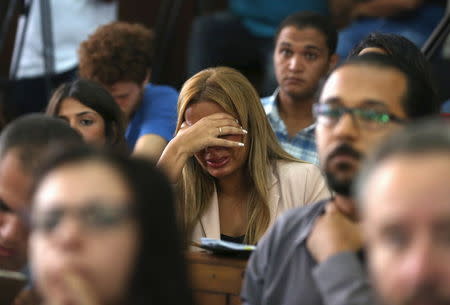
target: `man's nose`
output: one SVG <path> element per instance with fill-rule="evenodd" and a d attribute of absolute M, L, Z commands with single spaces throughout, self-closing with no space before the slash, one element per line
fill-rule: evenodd
<path fill-rule="evenodd" d="M 293 55 L 289 60 L 289 69 L 292 71 L 302 71 L 304 67 L 303 68 L 303 63 L 300 56 L 298 55 Z"/>

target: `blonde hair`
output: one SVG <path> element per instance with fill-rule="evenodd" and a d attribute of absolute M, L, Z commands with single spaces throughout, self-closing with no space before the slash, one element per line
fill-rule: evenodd
<path fill-rule="evenodd" d="M 258 94 L 248 80 L 236 70 L 225 67 L 204 69 L 186 81 L 181 90 L 178 102 L 178 118 L 176 132 L 180 129 L 183 122 L 186 108 L 193 103 L 200 101 L 212 101 L 223 107 L 230 114 L 238 119 L 242 127 L 248 131 L 248 140 L 249 152 L 246 166 L 250 180 L 250 185 L 248 207 L 248 224 L 245 236 L 245 243 L 255 244 L 266 231 L 270 222 L 270 213 L 268 199 L 268 183 L 272 160 L 285 160 L 301 162 L 284 151 L 278 143 L 275 135 L 272 130 L 260 101 Z M 179 183 L 179 199 L 181 216 L 187 233 L 189 237 L 198 221 L 207 209 L 214 191 L 214 178 L 204 171 L 194 157 L 190 157 L 182 172 L 182 177 Z"/>

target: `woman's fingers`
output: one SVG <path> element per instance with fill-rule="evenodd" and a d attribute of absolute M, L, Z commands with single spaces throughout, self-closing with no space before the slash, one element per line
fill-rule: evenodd
<path fill-rule="evenodd" d="M 230 140 L 226 139 L 218 138 L 214 138 L 216 139 L 212 139 L 207 147 L 215 147 L 213 146 L 222 147 L 242 147 L 246 145 L 243 142 Z"/>
<path fill-rule="evenodd" d="M 180 127 L 180 131 L 188 129 L 197 126 L 202 130 L 207 129 L 214 131 L 219 131 L 219 128 L 227 127 L 231 127 L 242 128 L 242 126 L 233 118 L 217 118 L 215 119 L 211 117 L 213 116 L 209 116 L 200 120 L 193 125 L 189 125 L 185 122 L 182 123 Z"/>
<path fill-rule="evenodd" d="M 225 113 L 217 113 L 203 118 L 192 125 L 189 125 L 188 122 L 184 122 L 177 134 L 175 142 L 176 141 L 178 149 L 184 154 L 189 156 L 207 147 L 212 146 L 236 147 L 243 146 L 243 140 L 238 141 L 234 141 L 227 139 L 222 139 L 223 136 L 236 135 L 243 136 L 247 134 L 247 131 L 243 129 L 236 119 L 230 115 Z"/>
<path fill-rule="evenodd" d="M 231 126 L 232 127 L 242 127 L 237 119 L 230 115 L 231 114 L 223 113 L 216 113 L 211 115 L 210 115 L 203 118 L 194 124 L 194 125 L 198 124 L 201 125 L 205 124 L 206 126 L 215 127 Z"/>
<path fill-rule="evenodd" d="M 248 133 L 247 130 L 244 129 L 239 127 L 233 127 L 226 126 L 222 127 L 218 127 L 218 136 L 235 135 L 245 135 Z"/>
<path fill-rule="evenodd" d="M 206 118 L 215 119 L 213 120 L 220 119 L 229 119 L 233 120 L 237 122 L 237 121 L 233 116 L 229 114 L 224 112 L 219 112 L 221 113 L 217 113 L 204 117 Z"/>
<path fill-rule="evenodd" d="M 215 126 L 228 126 L 239 127 L 243 127 L 234 119 L 226 118 L 223 118 L 219 119 L 211 120 L 212 124 Z"/>
<path fill-rule="evenodd" d="M 203 137 L 209 135 L 214 137 L 231 134 L 247 134 L 247 131 L 242 128 L 235 120 L 227 119 L 220 119 L 214 121 L 208 120 L 202 121 L 204 122 L 199 121 L 195 124 L 190 126 L 184 123 L 182 124 L 180 129 L 177 133 L 183 133 L 189 130 L 189 133 L 193 133 L 199 137 Z"/>

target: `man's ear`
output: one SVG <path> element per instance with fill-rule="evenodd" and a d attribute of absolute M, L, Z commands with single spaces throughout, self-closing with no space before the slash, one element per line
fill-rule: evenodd
<path fill-rule="evenodd" d="M 335 67 L 339 61 L 339 55 L 335 53 L 336 54 L 331 55 L 330 58 L 329 62 L 328 73 L 330 73 Z"/>

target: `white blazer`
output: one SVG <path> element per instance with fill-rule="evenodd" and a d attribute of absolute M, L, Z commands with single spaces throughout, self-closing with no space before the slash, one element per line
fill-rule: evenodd
<path fill-rule="evenodd" d="M 325 180 L 318 167 L 312 164 L 289 161 L 278 161 L 273 164 L 270 174 L 269 187 L 270 226 L 274 224 L 277 218 L 288 209 L 316 202 L 330 197 L 330 193 L 327 187 Z M 218 202 L 217 192 L 214 191 L 209 207 L 201 217 L 201 218 L 194 228 L 191 241 L 199 242 L 201 237 L 206 237 L 220 239 L 220 226 Z"/>

